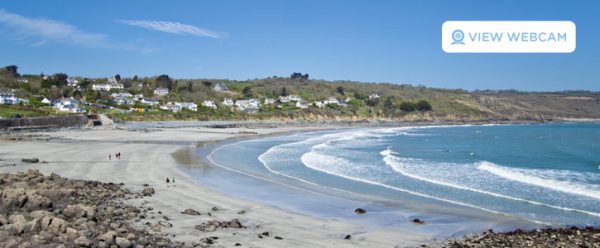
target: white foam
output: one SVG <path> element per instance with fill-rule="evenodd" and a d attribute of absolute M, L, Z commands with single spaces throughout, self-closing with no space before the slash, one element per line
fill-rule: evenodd
<path fill-rule="evenodd" d="M 530 200 L 520 198 L 501 194 L 484 190 L 477 189 L 458 184 L 445 181 L 438 180 L 427 178 L 422 176 L 407 172 L 405 169 L 405 165 L 404 163 L 410 160 L 415 160 L 413 159 L 407 159 L 394 156 L 396 154 L 393 150 L 389 147 L 379 153 L 383 156 L 383 161 L 395 171 L 405 176 L 422 181 L 430 183 L 458 189 L 463 190 L 489 195 L 500 198 L 523 202 L 531 204 L 567 211 L 579 212 L 594 216 L 600 216 L 600 213 L 577 209 L 546 204 L 541 202 Z"/>
<path fill-rule="evenodd" d="M 595 188 L 588 186 L 566 181 L 540 177 L 539 175 L 534 175 L 535 171 L 533 170 L 517 169 L 507 168 L 486 161 L 482 161 L 477 168 L 481 170 L 486 171 L 500 177 L 527 184 L 548 188 L 550 189 L 567 193 L 580 195 L 597 199 L 600 199 L 600 188 L 596 187 Z M 547 170 L 551 173 L 566 173 L 556 170 Z"/>
<path fill-rule="evenodd" d="M 343 164 L 334 164 L 332 167 L 332 163 L 351 163 L 350 161 L 331 158 L 332 156 L 319 153 L 312 149 L 311 151 L 302 155 L 301 159 L 303 164 L 307 167 L 317 171 L 351 180 L 379 186 L 397 191 L 406 193 L 422 197 L 436 200 L 462 206 L 473 208 L 500 215 L 511 216 L 511 215 L 497 211 L 466 203 L 429 195 L 386 184 L 366 179 L 348 175 L 339 171 L 335 172 L 336 168 L 340 168 L 344 166 Z M 524 219 L 539 224 L 549 225 L 550 223 L 543 222 L 536 220 L 522 218 Z M 330 169 L 334 168 L 334 170 Z"/>

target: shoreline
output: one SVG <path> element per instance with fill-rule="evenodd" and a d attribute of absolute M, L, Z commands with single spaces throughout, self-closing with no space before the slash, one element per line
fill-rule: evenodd
<path fill-rule="evenodd" d="M 57 173 L 62 176 L 75 179 L 97 180 L 103 182 L 124 183 L 125 187 L 133 191 L 141 191 L 145 183 L 156 189 L 156 194 L 151 198 L 129 200 L 128 204 L 152 208 L 163 212 L 154 217 L 168 216 L 173 226 L 159 231 L 176 241 L 189 242 L 213 236 L 219 236 L 218 244 L 229 246 L 238 242 L 245 246 L 272 247 L 293 246 L 334 247 L 361 246 L 389 247 L 398 246 L 417 246 L 434 242 L 433 237 L 417 232 L 381 229 L 365 232 L 361 226 L 341 220 L 324 219 L 239 198 L 219 191 L 197 182 L 178 167 L 182 164 L 174 154 L 184 149 L 191 151 L 200 144 L 212 143 L 217 145 L 243 139 L 253 139 L 300 132 L 353 128 L 346 126 L 292 126 L 280 125 L 276 127 L 258 127 L 254 126 L 222 128 L 190 127 L 149 128 L 61 130 L 46 132 L 24 132 L 10 135 L 22 136 L 21 140 L 12 140 L 0 143 L 0 172 L 11 172 L 24 171 L 30 168 L 38 169 L 44 173 Z M 213 220 L 226 221 L 237 217 L 248 228 L 243 230 L 219 230 L 215 232 L 202 232 L 193 228 L 201 223 Z M 191 216 L 180 214 L 184 209 L 191 208 L 203 213 L 209 212 L 214 206 L 219 210 L 210 215 Z M 21 158 L 35 157 L 49 163 L 29 164 L 18 162 Z M 176 176 L 177 187 L 166 187 L 163 179 L 167 176 Z M 123 160 L 108 160 L 107 154 L 121 151 Z M 284 238 L 279 240 L 257 236 L 266 231 Z M 199 161 L 189 161 L 187 165 L 192 165 Z M 0 138 L 5 139 L 7 135 L 1 134 Z M 351 240 L 343 239 L 350 234 Z M 15 162 L 16 166 L 6 165 Z"/>
<path fill-rule="evenodd" d="M 347 247 L 348 245 L 386 247 L 394 246 L 398 244 L 417 245 L 427 241 L 427 238 L 410 233 L 400 233 L 383 230 L 366 233 L 357 233 L 358 226 L 335 220 L 324 220 L 308 216 L 301 215 L 230 197 L 197 184 L 186 175 L 176 168 L 176 163 L 170 154 L 186 146 L 201 142 L 212 142 L 238 136 L 256 136 L 243 131 L 249 131 L 259 134 L 267 134 L 284 131 L 303 131 L 307 128 L 278 128 L 255 129 L 235 128 L 227 129 L 183 128 L 144 132 L 140 131 L 92 129 L 79 131 L 69 130 L 29 133 L 19 141 L 9 141 L 0 143 L 0 156 L 4 160 L 0 172 L 13 173 L 30 169 L 37 169 L 46 174 L 53 173 L 74 179 L 97 180 L 103 182 L 123 182 L 125 187 L 133 191 L 140 191 L 145 183 L 157 191 L 153 197 L 142 200 L 131 200 L 132 205 L 150 207 L 160 211 L 171 220 L 173 227 L 161 230 L 175 241 L 192 242 L 204 237 L 219 236 L 219 243 L 228 244 L 240 243 L 244 246 L 270 247 L 297 246 L 329 247 L 334 246 Z M 237 217 L 248 228 L 241 231 L 222 230 L 206 233 L 193 229 L 196 225 L 213 220 L 229 220 Z M 205 214 L 198 216 L 189 216 L 180 213 L 189 207 L 204 213 L 214 207 L 220 210 L 209 217 Z M 35 157 L 48 163 L 28 164 L 20 162 L 22 158 Z M 166 176 L 177 177 L 177 187 L 167 187 L 164 181 Z M 284 239 L 260 238 L 256 236 L 266 231 L 279 236 Z M 108 160 L 108 154 L 122 153 L 122 160 Z M 354 237 L 350 240 L 343 239 L 348 234 Z"/>

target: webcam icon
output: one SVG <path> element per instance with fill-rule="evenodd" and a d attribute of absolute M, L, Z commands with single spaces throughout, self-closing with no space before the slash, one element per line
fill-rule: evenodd
<path fill-rule="evenodd" d="M 452 32 L 452 41 L 453 39 L 452 45 L 458 44 L 465 45 L 464 41 L 463 43 L 464 37 L 464 32 L 462 30 L 458 29 Z"/>

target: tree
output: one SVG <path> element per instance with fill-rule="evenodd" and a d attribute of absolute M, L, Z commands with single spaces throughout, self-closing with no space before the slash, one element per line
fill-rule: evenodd
<path fill-rule="evenodd" d="M 5 69 L 8 73 L 8 76 L 13 78 L 17 78 L 21 76 L 20 75 L 18 72 L 18 67 L 15 65 L 9 65 L 11 66 L 6 66 Z"/>
<path fill-rule="evenodd" d="M 372 98 L 374 99 L 370 99 L 366 100 L 366 104 L 371 107 L 375 107 L 376 106 L 379 104 L 379 98 Z"/>
<path fill-rule="evenodd" d="M 120 81 L 121 80 L 121 76 L 118 74 L 117 74 L 113 77 L 118 81 Z"/>
<path fill-rule="evenodd" d="M 49 88 L 53 86 L 60 87 L 67 85 L 67 81 L 68 75 L 64 73 L 57 73 L 53 75 L 53 76 L 43 80 L 42 83 L 42 87 L 47 88 Z"/>
<path fill-rule="evenodd" d="M 282 87 L 280 95 L 283 96 L 287 96 L 289 95 L 287 90 L 286 87 Z"/>
<path fill-rule="evenodd" d="M 172 90 L 173 86 L 173 82 L 169 76 L 165 74 L 161 74 L 163 75 L 159 75 L 156 79 L 156 83 L 158 87 L 169 88 L 167 89 Z"/>
<path fill-rule="evenodd" d="M 384 108 L 387 109 L 392 109 L 394 106 L 394 100 L 392 96 L 388 96 L 384 101 Z"/>
<path fill-rule="evenodd" d="M 341 86 L 340 86 L 336 88 L 336 90 L 339 94 L 344 95 L 344 88 Z"/>
<path fill-rule="evenodd" d="M 138 77 L 139 76 L 135 75 L 134 74 L 133 81 L 138 81 Z"/>
<path fill-rule="evenodd" d="M 416 103 L 416 109 L 420 111 L 428 111 L 432 110 L 432 106 L 428 102 L 424 100 L 421 100 Z"/>
<path fill-rule="evenodd" d="M 415 103 L 406 101 L 407 102 L 402 102 L 399 107 L 402 110 L 406 112 L 412 112 L 416 110 L 416 105 Z"/>
<path fill-rule="evenodd" d="M 208 81 L 204 81 L 201 83 L 207 87 L 210 87 L 214 84 L 212 82 Z"/>
<path fill-rule="evenodd" d="M 248 98 L 252 97 L 252 91 L 250 87 L 248 86 L 247 86 L 243 88 L 242 92 L 245 97 Z"/>
<path fill-rule="evenodd" d="M 290 78 L 293 79 L 308 80 L 309 76 L 309 74 L 304 74 L 297 72 L 295 72 L 291 74 Z"/>
<path fill-rule="evenodd" d="M 188 81 L 187 86 L 187 90 L 188 92 L 192 92 L 193 90 L 193 86 L 191 81 Z"/>

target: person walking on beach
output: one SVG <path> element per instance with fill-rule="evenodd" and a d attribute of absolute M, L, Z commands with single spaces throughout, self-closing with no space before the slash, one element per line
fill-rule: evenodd
<path fill-rule="evenodd" d="M 168 176 L 166 179 L 167 188 L 169 186 L 170 180 Z"/>
<path fill-rule="evenodd" d="M 108 158 L 109 156 L 109 160 L 111 160 L 111 154 L 109 154 Z"/>
<path fill-rule="evenodd" d="M 176 186 L 175 183 L 175 179 L 173 176 L 172 180 L 172 184 L 174 188 Z"/>

